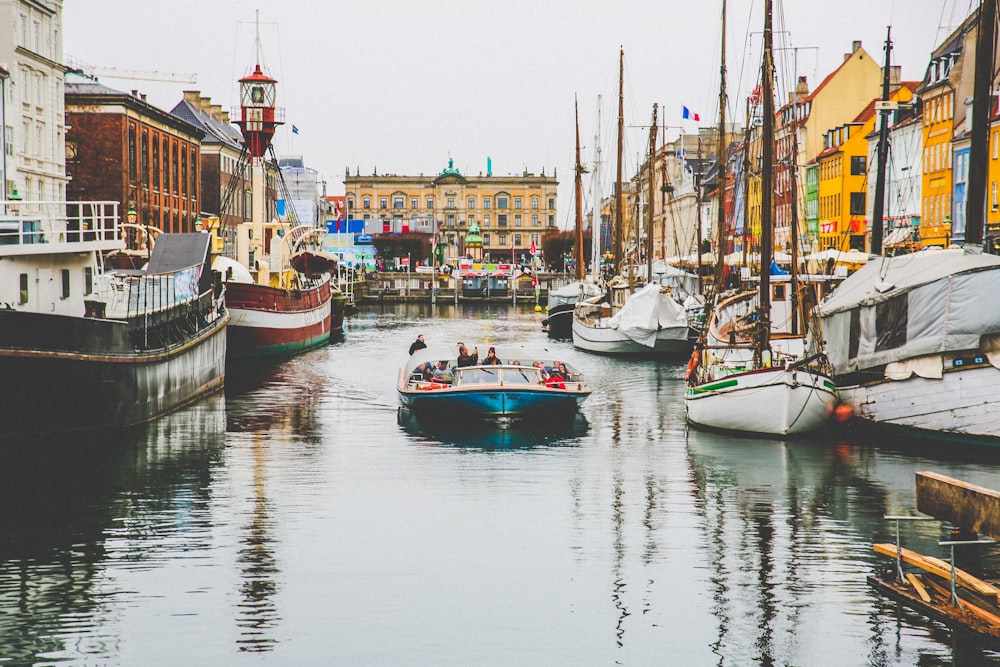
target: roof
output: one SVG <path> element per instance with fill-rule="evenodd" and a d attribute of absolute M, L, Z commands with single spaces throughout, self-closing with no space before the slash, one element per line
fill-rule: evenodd
<path fill-rule="evenodd" d="M 169 113 L 184 120 L 201 129 L 206 134 L 202 142 L 212 144 L 226 144 L 239 151 L 242 144 L 242 135 L 236 128 L 214 118 L 186 100 L 181 100 Z"/>

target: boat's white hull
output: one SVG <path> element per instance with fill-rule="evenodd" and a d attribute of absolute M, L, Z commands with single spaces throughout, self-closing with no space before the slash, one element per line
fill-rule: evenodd
<path fill-rule="evenodd" d="M 805 433 L 822 427 L 829 419 L 837 399 L 835 384 L 827 376 L 802 368 L 790 370 L 781 367 L 725 375 L 716 380 L 687 388 L 685 394 L 688 421 L 694 424 L 716 429 L 783 436 Z"/>
<path fill-rule="evenodd" d="M 632 340 L 616 329 L 608 327 L 594 327 L 583 324 L 578 318 L 574 318 L 572 329 L 574 347 L 590 352 L 611 355 L 646 355 L 650 354 L 669 355 L 682 355 L 690 351 L 689 329 L 686 325 L 661 329 L 657 333 L 654 346 L 651 347 Z"/>
<path fill-rule="evenodd" d="M 940 379 L 919 377 L 915 375 L 903 380 L 883 380 L 861 385 L 844 386 L 839 389 L 841 400 L 852 408 L 856 417 L 875 425 L 916 430 L 929 437 L 995 441 L 1000 445 L 1000 369 L 986 364 L 959 370 L 946 370 Z"/>

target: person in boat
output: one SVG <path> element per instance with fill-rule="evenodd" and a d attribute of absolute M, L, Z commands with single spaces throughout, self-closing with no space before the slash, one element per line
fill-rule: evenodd
<path fill-rule="evenodd" d="M 432 381 L 435 377 L 436 370 L 432 362 L 428 361 L 423 364 L 419 369 L 425 381 Z"/>
<path fill-rule="evenodd" d="M 487 355 L 482 362 L 482 365 L 499 365 L 502 363 L 496 355 L 495 347 L 491 346 L 488 350 Z"/>
<path fill-rule="evenodd" d="M 551 388 L 565 389 L 565 367 L 559 362 L 554 362 L 553 366 L 551 371 L 545 379 L 545 385 Z"/>
<path fill-rule="evenodd" d="M 462 367 L 474 366 L 478 364 L 478 348 L 475 348 L 470 355 L 468 349 L 465 345 L 461 345 L 459 349 L 459 355 L 457 361 L 457 366 L 461 368 Z"/>
<path fill-rule="evenodd" d="M 416 339 L 411 345 L 409 349 L 409 354 L 412 355 L 417 351 L 428 347 L 424 341 L 424 334 L 419 334 Z"/>
<path fill-rule="evenodd" d="M 447 361 L 441 359 L 438 363 L 433 376 L 434 381 L 445 383 L 451 383 L 453 380 L 453 375 L 452 371 L 449 367 Z"/>

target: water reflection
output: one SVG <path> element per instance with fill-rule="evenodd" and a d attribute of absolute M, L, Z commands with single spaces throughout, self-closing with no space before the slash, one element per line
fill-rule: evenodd
<path fill-rule="evenodd" d="M 422 443 L 488 450 L 501 450 L 524 449 L 543 446 L 576 446 L 579 439 L 587 434 L 590 425 L 582 414 L 542 423 L 515 421 L 506 422 L 485 420 L 472 422 L 430 417 L 416 414 L 401 406 L 397 413 L 397 423 L 409 436 Z"/>
<path fill-rule="evenodd" d="M 224 433 L 224 399 L 217 395 L 150 424 L 96 439 L 77 436 L 5 439 L 0 447 L 0 609 L 0 656 L 18 665 L 82 656 L 99 663 L 114 661 L 119 645 L 114 610 L 127 595 L 127 571 L 165 567 L 167 557 L 179 548 L 197 551 L 209 548 L 207 511 L 211 473 L 221 457 Z"/>

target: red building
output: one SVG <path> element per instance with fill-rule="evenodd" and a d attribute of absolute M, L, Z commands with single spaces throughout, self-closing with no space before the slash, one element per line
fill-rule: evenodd
<path fill-rule="evenodd" d="M 136 91 L 127 93 L 104 86 L 96 80 L 70 73 L 66 77 L 65 94 L 66 124 L 66 168 L 70 181 L 67 187 L 67 197 L 71 200 L 120 201 L 123 223 L 130 209 L 136 212 L 136 224 L 156 227 L 165 232 L 192 232 L 201 212 L 200 144 L 205 132 L 190 123 L 150 104 Z"/>

